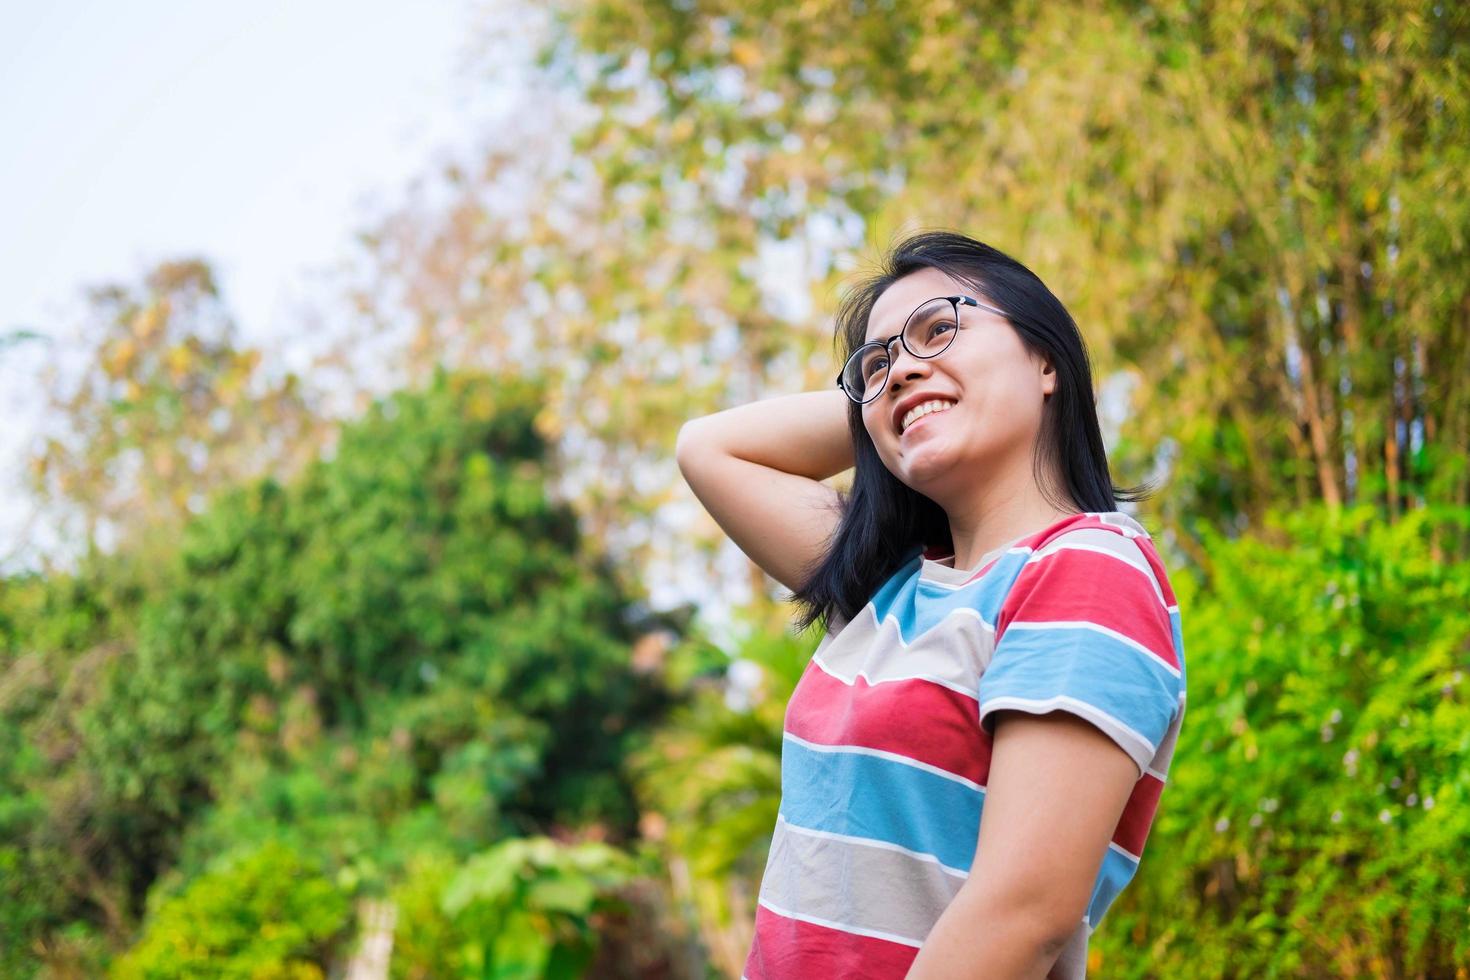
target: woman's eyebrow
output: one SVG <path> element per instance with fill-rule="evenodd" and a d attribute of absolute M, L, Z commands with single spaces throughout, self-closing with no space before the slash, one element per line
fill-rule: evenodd
<path fill-rule="evenodd" d="M 899 331 L 895 330 L 889 333 L 877 332 L 872 336 L 865 335 L 864 343 L 871 343 L 894 336 Z"/>

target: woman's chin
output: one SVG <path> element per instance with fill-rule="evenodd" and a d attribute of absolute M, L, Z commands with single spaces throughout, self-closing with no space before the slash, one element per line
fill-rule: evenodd
<path fill-rule="evenodd" d="M 899 462 L 900 466 L 898 474 L 901 480 L 912 489 L 924 494 L 925 487 L 943 480 L 957 463 L 957 459 L 945 444 L 947 440 L 936 438 L 925 438 L 911 446 L 905 447 Z"/>

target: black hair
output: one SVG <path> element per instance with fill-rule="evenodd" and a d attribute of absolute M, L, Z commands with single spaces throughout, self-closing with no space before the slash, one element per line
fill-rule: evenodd
<path fill-rule="evenodd" d="M 1117 487 L 1112 480 L 1098 422 L 1087 348 L 1073 318 L 1041 279 L 1020 263 L 988 245 L 954 232 L 921 232 L 896 243 L 881 261 L 878 270 L 848 293 L 837 310 L 835 336 L 840 362 L 865 341 L 873 304 L 888 287 L 913 272 L 932 267 L 975 289 L 983 301 L 1001 310 L 1030 354 L 1048 359 L 1056 372 L 1055 390 L 1047 397 L 1034 461 L 1040 490 L 1057 506 L 1089 512 L 1113 511 L 1120 500 L 1140 500 L 1145 489 Z M 948 517 L 937 503 L 900 482 L 884 465 L 863 423 L 861 405 L 850 403 L 849 425 L 855 456 L 853 487 L 842 499 L 840 520 L 822 559 L 791 598 L 798 606 L 797 628 L 802 631 L 815 622 L 830 626 L 834 614 L 849 622 L 889 577 L 924 548 L 953 550 Z"/>

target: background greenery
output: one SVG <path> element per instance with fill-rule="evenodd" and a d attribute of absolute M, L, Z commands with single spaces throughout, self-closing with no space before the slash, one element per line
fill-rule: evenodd
<path fill-rule="evenodd" d="M 817 638 L 786 632 L 787 610 L 756 569 L 730 575 L 727 548 L 678 483 L 671 444 L 683 419 L 760 396 L 830 383 L 830 311 L 850 274 L 903 229 L 956 226 L 1035 267 L 1071 308 L 1091 342 L 1118 475 L 1159 485 L 1142 516 L 1167 554 L 1184 611 L 1191 708 L 1142 871 L 1093 940 L 1098 976 L 1464 976 L 1470 973 L 1470 707 L 1470 466 L 1470 16 L 1455 3 L 802 1 L 793 3 L 570 1 L 485 14 L 483 64 L 537 35 L 539 118 L 479 135 L 478 151 L 361 235 L 334 348 L 299 376 L 241 342 L 207 262 L 187 258 L 89 293 L 86 370 L 51 385 L 52 429 L 30 463 L 36 497 L 79 546 L 72 560 L 0 580 L 0 977 L 401 977 L 738 976 L 775 807 L 783 704 Z M 651 582 L 669 576 L 708 584 L 708 600 L 655 610 Z M 735 577 L 736 629 L 711 627 Z M 332 410 L 345 390 L 362 409 Z"/>

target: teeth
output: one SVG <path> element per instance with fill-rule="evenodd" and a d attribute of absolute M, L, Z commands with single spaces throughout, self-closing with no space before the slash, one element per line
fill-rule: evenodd
<path fill-rule="evenodd" d="M 946 400 L 932 400 L 914 407 L 903 417 L 900 427 L 900 431 L 906 430 L 914 421 L 928 414 L 945 411 L 956 403 Z"/>

